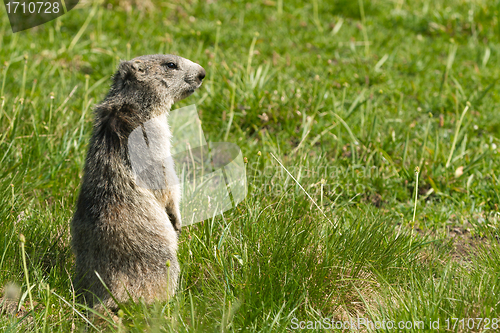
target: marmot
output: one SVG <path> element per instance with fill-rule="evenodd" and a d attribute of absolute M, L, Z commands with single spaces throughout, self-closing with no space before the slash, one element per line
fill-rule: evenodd
<path fill-rule="evenodd" d="M 137 184 L 131 164 L 127 140 L 130 133 L 151 119 L 169 112 L 172 104 L 188 96 L 201 86 L 206 72 L 200 65 L 175 55 L 148 55 L 121 62 L 113 78 L 111 89 L 103 101 L 95 107 L 93 132 L 89 145 L 80 192 L 71 226 L 72 246 L 76 259 L 74 284 L 89 306 L 99 309 L 103 305 L 111 309 L 117 309 L 113 297 L 119 302 L 142 299 L 147 303 L 157 300 L 166 300 L 175 293 L 180 268 L 177 258 L 177 234 L 181 228 L 180 203 L 181 195 L 179 183 L 171 157 L 163 166 L 166 186 L 161 189 L 149 189 Z M 162 155 L 169 155 L 170 144 L 168 136 L 164 143 Z M 104 287 L 96 273 L 98 274 L 113 296 Z"/>

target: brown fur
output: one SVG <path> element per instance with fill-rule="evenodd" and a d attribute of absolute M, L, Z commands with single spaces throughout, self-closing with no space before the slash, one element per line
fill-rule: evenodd
<path fill-rule="evenodd" d="M 115 298 L 120 302 L 139 299 L 149 303 L 156 299 L 165 300 L 175 293 L 180 268 L 177 258 L 177 234 L 182 226 L 179 207 L 180 190 L 173 166 L 166 170 L 166 189 L 150 190 L 136 184 L 131 165 L 127 142 L 130 133 L 152 118 L 170 110 L 173 103 L 188 96 L 200 85 L 206 73 L 202 67 L 186 59 L 171 55 L 152 55 L 139 57 L 122 63 L 113 78 L 112 87 L 103 102 L 96 106 L 93 134 L 90 141 L 80 193 L 72 223 L 72 245 L 76 258 L 76 269 L 75 284 L 79 293 L 91 307 L 100 308 L 101 304 L 113 310 L 117 306 L 99 279 L 97 273 Z M 172 63 L 178 68 L 171 68 Z"/>

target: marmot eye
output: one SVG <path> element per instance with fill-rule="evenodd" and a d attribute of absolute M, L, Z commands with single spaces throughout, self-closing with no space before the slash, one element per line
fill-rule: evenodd
<path fill-rule="evenodd" d="M 176 64 L 172 62 L 168 62 L 167 64 L 166 62 L 166 66 L 171 69 L 177 69 L 177 65 Z"/>

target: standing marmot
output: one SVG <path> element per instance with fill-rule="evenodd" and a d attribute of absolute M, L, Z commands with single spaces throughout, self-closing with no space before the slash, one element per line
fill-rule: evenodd
<path fill-rule="evenodd" d="M 181 227 L 180 207 L 180 185 L 174 170 L 171 157 L 166 159 L 162 165 L 166 186 L 159 189 L 149 189 L 138 184 L 131 165 L 128 142 L 128 136 L 135 128 L 144 128 L 146 121 L 169 112 L 172 104 L 188 96 L 201 86 L 205 71 L 201 66 L 186 59 L 172 55 L 149 55 L 122 62 L 114 76 L 112 86 L 104 101 L 95 107 L 95 122 L 86 160 L 85 171 L 75 213 L 72 222 L 72 246 L 76 256 L 76 272 L 75 285 L 90 306 L 100 308 L 100 303 L 110 308 L 117 308 L 115 303 L 97 276 L 96 271 L 118 302 L 141 298 L 148 303 L 156 299 L 164 300 L 175 293 L 180 268 L 177 258 L 177 233 Z M 167 135 L 161 156 L 168 156 L 170 151 L 170 132 L 165 124 Z"/>

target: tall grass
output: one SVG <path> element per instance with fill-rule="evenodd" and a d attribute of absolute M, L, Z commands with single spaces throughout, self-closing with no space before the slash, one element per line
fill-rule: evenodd
<path fill-rule="evenodd" d="M 149 331 L 153 332 L 208 331 L 289 331 L 294 318 L 299 321 L 346 320 L 353 318 L 429 323 L 454 318 L 498 318 L 499 304 L 498 187 L 499 144 L 498 121 L 499 32 L 495 1 L 450 3 L 445 1 L 319 1 L 309 2 L 155 2 L 155 10 L 123 10 L 114 2 L 85 4 L 56 20 L 26 32 L 11 34 L 5 11 L 0 8 L 0 78 L 2 82 L 0 106 L 0 285 L 17 284 L 21 289 L 19 297 L 9 298 L 4 287 L 0 328 L 5 331 Z M 184 229 L 178 247 L 182 267 L 179 291 L 170 302 L 150 305 L 128 302 L 116 313 L 96 313 L 77 302 L 71 279 L 73 271 L 69 226 L 80 182 L 88 140 L 92 129 L 92 105 L 104 98 L 119 60 L 156 52 L 175 53 L 202 64 L 209 74 L 201 90 L 177 106 L 196 104 L 208 140 L 237 142 L 247 159 L 248 197 L 235 209 Z M 410 172 L 419 167 L 418 179 Z M 468 331 L 457 326 L 453 331 Z"/>

